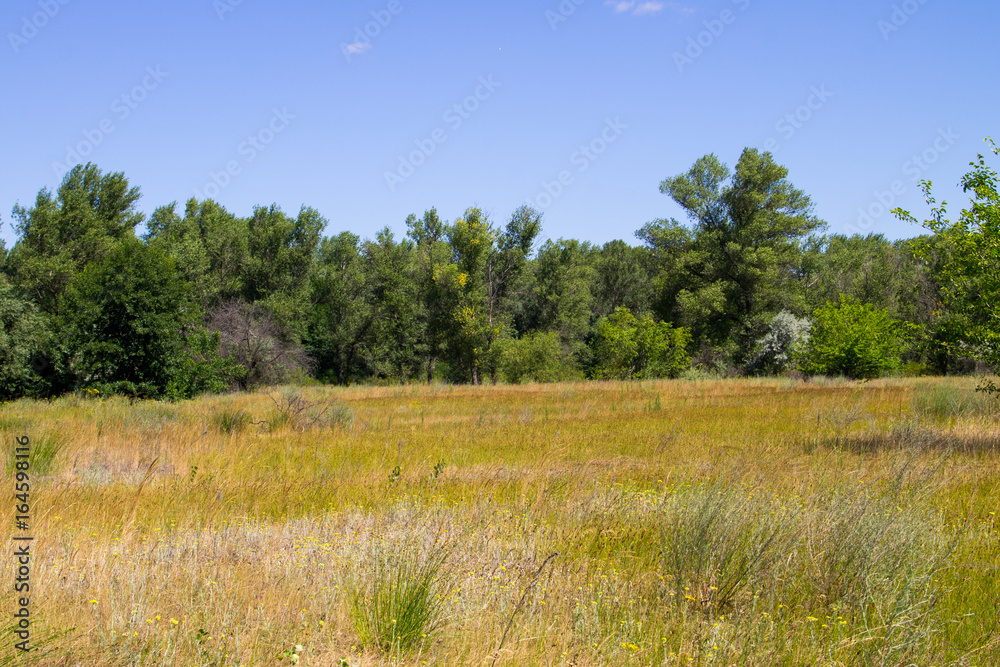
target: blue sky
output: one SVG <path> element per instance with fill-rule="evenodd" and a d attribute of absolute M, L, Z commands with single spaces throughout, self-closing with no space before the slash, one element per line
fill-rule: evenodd
<path fill-rule="evenodd" d="M 744 147 L 771 148 L 795 185 L 809 193 L 831 233 L 876 232 L 900 239 L 921 232 L 883 212 L 896 204 L 925 213 L 916 180 L 930 178 L 956 211 L 965 200 L 956 183 L 997 128 L 1000 4 L 979 0 L 850 0 L 834 3 L 768 3 L 761 0 L 681 0 L 674 2 L 573 0 L 437 3 L 426 0 L 380 0 L 351 3 L 244 0 L 178 0 L 168 3 L 67 0 L 7 0 L 0 9 L 3 157 L 0 163 L 0 211 L 8 247 L 12 241 L 10 207 L 31 203 L 40 187 L 57 188 L 62 168 L 80 156 L 107 171 L 122 171 L 143 191 L 143 211 L 201 194 L 244 216 L 256 205 L 276 203 L 292 215 L 305 203 L 329 219 L 328 234 L 348 230 L 367 238 L 386 225 L 402 234 L 406 216 L 435 206 L 450 221 L 475 204 L 502 224 L 518 206 L 530 202 L 543 211 L 543 237 L 635 241 L 632 234 L 649 220 L 684 215 L 658 188 L 661 179 L 686 171 L 699 156 L 714 152 L 732 166 Z"/>

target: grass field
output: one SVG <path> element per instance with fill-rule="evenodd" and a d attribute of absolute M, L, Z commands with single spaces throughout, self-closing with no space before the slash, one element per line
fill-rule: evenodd
<path fill-rule="evenodd" d="M 283 389 L 170 404 L 88 396 L 12 403 L 0 408 L 0 428 L 9 449 L 18 435 L 31 437 L 31 639 L 38 650 L 24 657 L 4 633 L 0 664 L 103 665 L 897 665 L 1000 665 L 1000 532 L 1000 430 L 993 404 L 974 391 L 975 380 L 921 378 L 855 384 L 837 380 L 686 381 L 473 387 L 435 386 Z M 0 536 L 8 546 L 15 535 L 14 458 L 5 457 Z M 11 548 L 3 561 L 4 589 L 9 591 L 16 567 Z M 10 626 L 15 602 L 4 593 L 3 625 Z"/>

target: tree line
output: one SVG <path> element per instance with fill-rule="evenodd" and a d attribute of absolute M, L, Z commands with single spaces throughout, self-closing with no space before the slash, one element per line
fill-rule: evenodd
<path fill-rule="evenodd" d="M 87 389 L 140 397 L 182 397 L 285 382 L 315 380 L 330 383 L 432 381 L 467 383 L 775 374 L 792 371 L 872 377 L 894 370 L 943 374 L 970 371 L 991 347 L 990 319 L 981 312 L 999 303 L 978 304 L 969 283 L 975 254 L 960 239 L 990 232 L 972 224 L 985 210 L 963 211 L 964 227 L 946 222 L 938 209 L 926 235 L 895 243 L 880 235 L 827 235 L 808 195 L 794 187 L 770 153 L 746 149 L 732 170 L 713 154 L 700 159 L 686 172 L 664 180 L 659 188 L 687 213 L 688 221 L 654 220 L 635 232 L 638 246 L 618 240 L 599 245 L 571 238 L 540 242 L 542 214 L 526 205 L 501 222 L 475 207 L 448 223 L 434 209 L 406 218 L 406 234 L 398 239 L 387 226 L 369 240 L 346 231 L 324 237 L 328 223 L 316 210 L 305 206 L 293 217 L 272 204 L 241 218 L 210 199 L 162 206 L 146 219 L 137 207 L 141 192 L 120 173 L 104 173 L 93 163 L 72 168 L 55 193 L 42 188 L 31 207 L 14 206 L 15 245 L 0 248 L 0 397 L 49 396 Z M 984 163 L 965 185 L 987 204 L 996 194 L 996 175 Z"/>

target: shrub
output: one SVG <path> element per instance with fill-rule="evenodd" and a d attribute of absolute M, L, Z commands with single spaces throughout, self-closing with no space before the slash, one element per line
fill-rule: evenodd
<path fill-rule="evenodd" d="M 664 322 L 655 322 L 649 314 L 637 319 L 627 308 L 618 308 L 614 313 L 598 321 L 595 339 L 593 344 L 595 356 L 599 361 L 593 373 L 596 378 L 627 379 L 676 378 L 690 365 L 690 357 L 686 349 L 692 338 L 685 328 L 674 328 Z"/>
<path fill-rule="evenodd" d="M 300 431 L 316 428 L 333 428 L 337 426 L 349 426 L 353 421 L 353 411 L 346 405 L 333 400 L 319 401 L 309 399 L 293 389 L 287 389 L 278 397 L 268 394 L 275 406 L 275 412 L 265 421 L 269 431 L 273 432 L 285 427 Z"/>
<path fill-rule="evenodd" d="M 815 311 L 813 331 L 810 337 L 801 348 L 800 368 L 808 374 L 840 375 L 853 379 L 869 379 L 877 377 L 900 366 L 900 355 L 904 346 L 904 326 L 892 319 L 888 312 L 869 304 L 863 304 L 850 297 L 842 296 L 839 304 L 835 305 L 830 302 Z"/>
<path fill-rule="evenodd" d="M 793 360 L 793 355 L 795 348 L 808 340 L 812 324 L 808 319 L 798 318 L 787 311 L 782 311 L 774 317 L 767 334 L 757 341 L 746 367 L 747 374 L 758 375 L 778 374 L 787 370 Z"/>
<path fill-rule="evenodd" d="M 534 332 L 517 339 L 507 339 L 498 344 L 500 372 L 503 380 L 510 383 L 535 382 L 553 382 L 572 379 L 579 375 L 572 356 L 564 350 L 557 334 L 553 332 Z"/>

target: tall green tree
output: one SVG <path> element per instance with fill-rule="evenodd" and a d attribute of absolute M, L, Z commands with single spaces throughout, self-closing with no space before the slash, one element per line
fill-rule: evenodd
<path fill-rule="evenodd" d="M 242 270 L 242 299 L 247 303 L 262 303 L 277 324 L 300 340 L 305 334 L 309 296 L 310 275 L 315 265 L 315 254 L 327 221 L 314 209 L 303 207 L 296 218 L 287 217 L 276 205 L 268 207 L 257 207 L 247 222 L 248 239 L 246 260 Z"/>
<path fill-rule="evenodd" d="M 160 247 L 177 261 L 182 278 L 191 285 L 195 296 L 205 309 L 211 309 L 228 302 L 244 298 L 244 274 L 250 252 L 248 221 L 234 215 L 212 200 L 200 202 L 192 198 L 186 204 L 183 218 L 176 213 L 176 203 L 158 208 L 150 218 L 145 239 L 151 246 Z"/>
<path fill-rule="evenodd" d="M 916 246 L 925 257 L 931 257 L 936 249 L 940 261 L 940 276 L 945 305 L 963 321 L 962 336 L 951 345 L 964 348 L 994 368 L 1000 368 L 1000 224 L 1000 177 L 981 153 L 972 164 L 972 169 L 961 179 L 963 189 L 971 198 L 970 206 L 962 211 L 956 221 L 948 220 L 946 203 L 938 204 L 932 193 L 932 182 L 926 181 L 922 184 L 927 202 L 931 209 L 931 217 L 922 224 L 933 233 L 934 245 L 926 241 Z M 916 217 L 898 208 L 895 212 L 902 220 L 917 222 Z M 993 154 L 1000 157 L 1000 150 L 991 139 L 987 139 Z M 997 393 L 999 388 L 989 385 Z"/>
<path fill-rule="evenodd" d="M 422 357 L 425 377 L 429 384 L 433 379 L 437 361 L 445 353 L 447 333 L 452 315 L 448 310 L 444 286 L 434 278 L 438 268 L 449 263 L 452 252 L 445 236 L 446 226 L 439 216 L 435 208 L 426 211 L 421 219 L 412 214 L 406 220 L 407 236 L 414 245 L 413 260 L 413 279 L 417 295 L 417 312 L 418 326 L 421 338 L 417 346 L 417 351 Z"/>
<path fill-rule="evenodd" d="M 347 231 L 337 235 L 323 239 L 318 250 L 317 266 L 312 278 L 311 301 L 306 345 L 316 364 L 316 372 L 321 379 L 342 384 L 365 377 L 370 373 L 365 365 L 363 349 L 372 321 L 371 285 L 367 279 L 359 238 Z"/>
<path fill-rule="evenodd" d="M 15 229 L 18 238 L 7 259 L 7 269 L 14 284 L 47 314 L 58 315 L 64 312 L 64 299 L 67 288 L 88 264 L 101 261 L 107 257 L 117 243 L 134 236 L 136 227 L 143 221 L 143 216 L 136 208 L 141 193 L 137 187 L 131 187 L 123 173 L 102 173 L 95 164 L 77 165 L 65 175 L 55 195 L 46 189 L 39 191 L 33 206 L 28 208 L 19 205 L 14 207 Z"/>
<path fill-rule="evenodd" d="M 498 371 L 493 346 L 503 335 L 511 320 L 511 296 L 524 269 L 534 241 L 540 230 L 540 215 L 528 206 L 516 211 L 503 229 L 497 229 L 479 209 L 473 207 L 446 229 L 446 235 L 452 251 L 451 263 L 436 266 L 434 280 L 441 288 L 439 293 L 451 317 L 446 346 L 446 351 L 454 379 L 479 384 L 485 372 L 496 379 Z"/>
<path fill-rule="evenodd" d="M 367 264 L 372 317 L 368 342 L 365 353 L 370 371 L 377 377 L 406 381 L 418 373 L 420 364 L 419 347 L 422 337 L 417 290 L 411 272 L 414 246 L 407 238 L 397 244 L 390 229 L 384 228 L 377 234 L 376 239 L 365 243 L 363 251 Z"/>
<path fill-rule="evenodd" d="M 770 153 L 747 148 L 732 171 L 714 155 L 703 156 L 686 173 L 664 180 L 659 188 L 686 211 L 694 226 L 688 235 L 675 222 L 641 231 L 639 236 L 655 247 L 667 264 L 680 265 L 687 271 L 691 282 L 677 290 L 674 306 L 687 321 L 700 320 L 706 324 L 700 332 L 713 346 L 731 346 L 732 361 L 741 364 L 774 315 L 784 309 L 802 310 L 801 293 L 798 273 L 803 241 L 824 225 L 814 214 L 811 199 L 788 181 L 788 169 L 777 164 Z"/>
<path fill-rule="evenodd" d="M 68 334 L 70 356 L 67 369 L 72 389 L 91 387 L 143 397 L 163 397 L 176 387 L 183 393 L 213 382 L 202 379 L 194 382 L 180 375 L 194 371 L 184 360 L 192 352 L 188 341 L 203 333 L 200 308 L 192 301 L 190 287 L 178 275 L 174 261 L 161 250 L 149 247 L 133 237 L 117 243 L 104 260 L 89 263 L 72 282 L 67 292 L 67 312 L 60 317 L 60 330 Z M 198 353 L 206 352 L 204 341 L 195 340 Z"/>
<path fill-rule="evenodd" d="M 561 239 L 557 241 L 546 241 L 539 250 L 533 263 L 534 289 L 532 327 L 544 332 L 553 332 L 557 334 L 562 345 L 566 350 L 581 358 L 586 347 L 585 341 L 590 331 L 594 300 L 591 288 L 594 281 L 596 251 L 588 243 Z"/>

